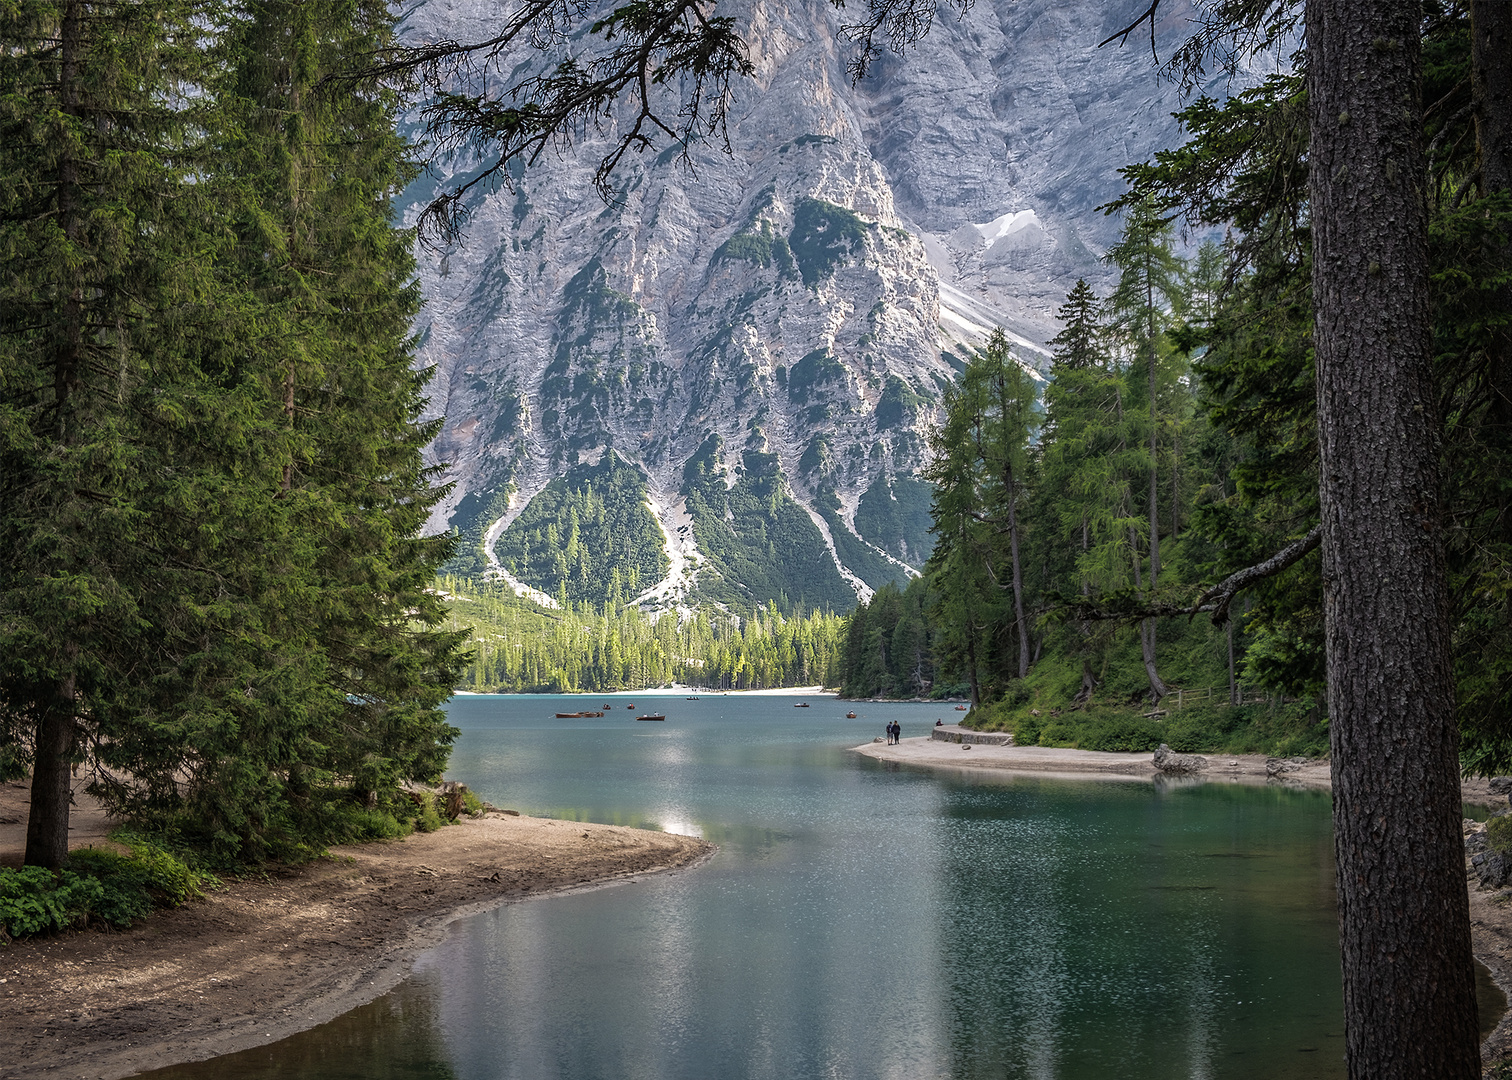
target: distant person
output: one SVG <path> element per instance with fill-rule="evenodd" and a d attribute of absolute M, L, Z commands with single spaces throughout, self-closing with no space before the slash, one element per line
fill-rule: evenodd
<path fill-rule="evenodd" d="M 887 738 L 887 745 L 892 745 L 894 740 L 893 733 L 893 724 L 890 720 L 887 724 L 885 729 Z"/>
<path fill-rule="evenodd" d="M 943 726 L 943 719 L 937 719 L 935 727 Z"/>
<path fill-rule="evenodd" d="M 901 741 L 901 723 L 896 721 L 893 723 L 894 743 L 899 745 Z"/>

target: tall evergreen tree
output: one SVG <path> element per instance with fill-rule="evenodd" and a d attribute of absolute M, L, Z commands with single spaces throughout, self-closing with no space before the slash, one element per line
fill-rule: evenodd
<path fill-rule="evenodd" d="M 1157 593 L 1161 566 L 1160 552 L 1159 473 L 1162 426 L 1170 419 L 1161 410 L 1162 385 L 1171 382 L 1170 372 L 1162 369 L 1162 359 L 1172 355 L 1166 332 L 1184 299 L 1184 267 L 1171 248 L 1171 224 L 1160 216 L 1150 200 L 1130 204 L 1121 240 L 1108 252 L 1107 260 L 1120 269 L 1119 281 L 1108 302 L 1112 327 L 1118 334 L 1129 358 L 1131 375 L 1136 368 L 1142 369 L 1147 395 L 1140 408 L 1125 408 L 1125 416 L 1131 420 L 1142 419 L 1147 430 L 1147 514 L 1148 590 Z M 1157 631 L 1155 618 L 1144 619 L 1140 628 L 1142 653 L 1154 703 L 1167 694 L 1167 688 L 1159 673 L 1156 656 Z M 1136 547 L 1134 572 L 1136 589 L 1143 589 Z M 1138 545 L 1135 532 L 1130 529 L 1130 547 Z M 1139 384 L 1130 379 L 1131 390 Z"/>
<path fill-rule="evenodd" d="M 56 868 L 66 856 L 71 770 L 82 760 L 98 763 L 141 711 L 153 709 L 159 676 L 186 660 L 186 638 L 166 628 L 206 624 L 207 573 L 224 515 L 214 502 L 225 446 L 256 446 L 258 421 L 241 400 L 213 401 L 197 352 L 218 347 L 208 317 L 214 297 L 211 257 L 218 243 L 213 185 L 188 183 L 191 174 L 204 178 L 198 135 L 208 126 L 193 4 L 19 0 L 0 9 L 0 553 L 0 722 L 12 751 L 30 755 L 33 783 L 26 861 Z M 212 448 L 202 440 L 212 426 L 226 443 Z"/>

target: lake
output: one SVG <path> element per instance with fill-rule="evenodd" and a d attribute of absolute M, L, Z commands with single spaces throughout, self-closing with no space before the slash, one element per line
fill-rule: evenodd
<path fill-rule="evenodd" d="M 1324 1078 L 1344 1076 L 1329 795 L 1274 786 L 1070 779 L 901 768 L 848 752 L 897 718 L 909 738 L 956 717 L 948 704 L 849 704 L 817 696 L 805 710 L 786 697 L 702 695 L 698 701 L 648 696 L 630 699 L 668 714 L 665 724 L 634 722 L 623 698 L 465 696 L 449 705 L 460 735 L 449 771 L 497 805 L 544 816 L 689 832 L 720 845 L 716 857 L 696 869 L 589 892 L 517 902 L 461 922 L 396 991 L 334 1022 L 267 1047 L 152 1075 L 168 1078 L 435 1078 L 439 1080 L 640 1080 L 765 1078 Z M 553 712 L 617 704 L 603 719 L 552 720 Z"/>

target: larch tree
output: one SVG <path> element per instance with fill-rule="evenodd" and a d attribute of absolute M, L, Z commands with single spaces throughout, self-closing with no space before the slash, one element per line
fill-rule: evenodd
<path fill-rule="evenodd" d="M 1162 362 L 1171 350 L 1165 331 L 1185 297 L 1184 267 L 1171 248 L 1171 227 L 1146 200 L 1129 206 L 1122 237 L 1105 258 L 1120 271 L 1119 281 L 1108 301 L 1111 323 L 1127 351 L 1131 376 L 1138 369 L 1143 379 L 1129 381 L 1131 390 L 1143 392 L 1144 401 L 1139 409 L 1125 408 L 1126 417 L 1142 421 L 1147 430 L 1147 513 L 1148 593 L 1157 594 L 1161 567 L 1160 550 L 1161 527 L 1159 479 L 1161 455 L 1162 397 L 1169 375 Z M 1169 692 L 1158 670 L 1156 620 L 1152 617 L 1140 622 L 1141 651 L 1154 705 Z M 1141 588 L 1135 533 L 1130 529 L 1130 542 L 1135 551 L 1135 588 Z"/>

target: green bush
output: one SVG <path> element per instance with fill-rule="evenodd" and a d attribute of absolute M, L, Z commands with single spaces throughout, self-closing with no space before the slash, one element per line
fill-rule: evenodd
<path fill-rule="evenodd" d="M 1024 746 L 1032 746 L 1039 743 L 1042 729 L 1040 719 L 1031 715 L 1026 715 L 1019 720 L 1013 730 L 1014 741 L 1015 745 Z"/>
<path fill-rule="evenodd" d="M 0 869 L 0 925 L 10 937 L 20 937 L 61 930 L 86 920 L 92 907 L 103 898 L 103 886 L 95 879 L 83 878 L 67 870 L 56 873 L 41 867 L 31 866 L 18 870 Z"/>
<path fill-rule="evenodd" d="M 469 788 L 462 788 L 462 798 L 465 811 L 469 816 L 480 817 L 484 814 L 485 808 L 483 800 Z"/>
<path fill-rule="evenodd" d="M 392 812 L 383 808 L 371 809 L 346 801 L 335 801 L 327 808 L 325 836 L 327 844 L 356 843 L 400 838 L 409 834 L 413 829 Z"/>
<path fill-rule="evenodd" d="M 417 830 L 427 833 L 433 832 L 442 827 L 445 823 L 438 811 L 434 798 L 427 797 L 421 804 L 414 819 L 414 826 Z"/>
<path fill-rule="evenodd" d="M 12 938 L 54 932 L 94 920 L 125 927 L 160 906 L 177 906 L 203 895 L 201 886 L 215 880 L 195 870 L 173 854 L 149 844 L 137 842 L 126 855 L 91 847 L 70 853 L 67 867 L 56 873 L 40 867 L 25 867 L 19 870 L 0 870 L 0 925 Z"/>
<path fill-rule="evenodd" d="M 1080 749 L 1110 752 L 1135 752 L 1152 751 L 1158 747 L 1162 740 L 1161 730 L 1154 723 L 1139 716 L 1126 715 L 1113 717 L 1087 725 L 1077 743 Z"/>
<path fill-rule="evenodd" d="M 1500 816 L 1489 819 L 1487 826 L 1487 840 L 1490 847 L 1497 852 L 1504 854 L 1512 850 L 1512 816 Z"/>

